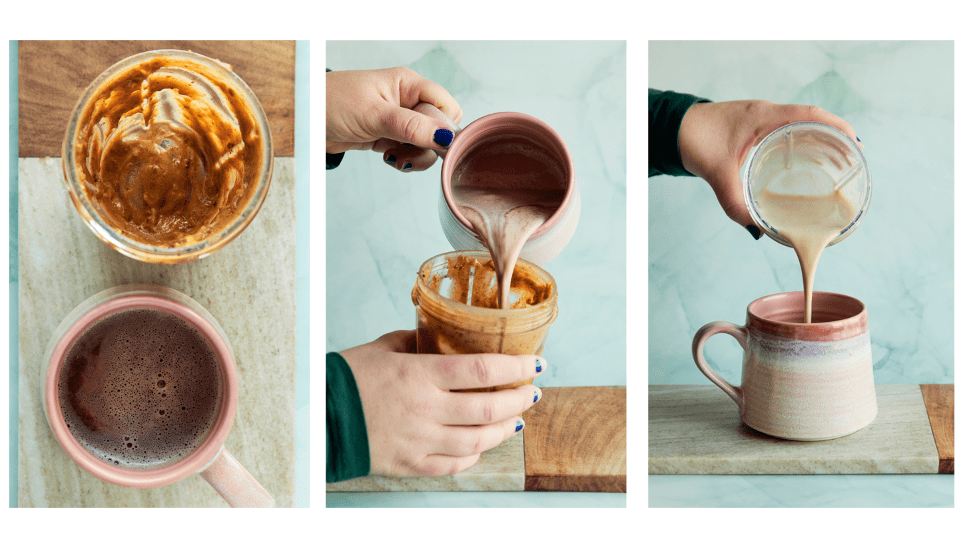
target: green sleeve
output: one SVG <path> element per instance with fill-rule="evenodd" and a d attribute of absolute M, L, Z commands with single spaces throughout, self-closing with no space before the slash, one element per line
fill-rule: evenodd
<path fill-rule="evenodd" d="M 370 459 L 367 429 L 361 401 L 354 376 L 344 358 L 339 353 L 328 353 L 326 359 L 327 374 L 326 381 L 327 431 L 326 435 L 327 445 L 327 482 L 341 481 L 367 475 L 370 470 Z"/>
<path fill-rule="evenodd" d="M 345 153 L 346 152 L 333 154 L 327 153 L 326 156 L 326 169 L 331 170 L 339 166 Z"/>
<path fill-rule="evenodd" d="M 679 131 L 683 117 L 690 107 L 696 103 L 710 101 L 688 94 L 648 89 L 649 111 L 649 138 L 648 142 L 649 152 L 649 177 L 659 175 L 692 176 L 682 164 L 678 141 Z"/>

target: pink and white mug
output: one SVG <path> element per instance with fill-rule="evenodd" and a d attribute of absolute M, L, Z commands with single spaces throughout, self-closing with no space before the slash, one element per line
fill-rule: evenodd
<path fill-rule="evenodd" d="M 803 292 L 790 292 L 758 298 L 748 306 L 745 327 L 726 322 L 707 323 L 696 334 L 691 345 L 695 363 L 705 376 L 731 397 L 738 407 L 741 420 L 753 429 L 778 438 L 808 441 L 833 439 L 854 433 L 872 422 L 878 413 L 866 306 L 861 301 L 841 294 L 814 292 L 812 323 L 803 323 L 805 304 Z M 717 333 L 731 334 L 744 349 L 741 386 L 734 386 L 715 373 L 705 360 L 703 350 L 706 339 Z"/>
<path fill-rule="evenodd" d="M 167 485 L 199 472 L 232 507 L 274 507 L 274 498 L 225 450 L 224 443 L 234 420 L 238 395 L 236 367 L 228 339 L 215 319 L 198 302 L 170 288 L 144 284 L 119 286 L 96 294 L 74 309 L 58 327 L 48 346 L 45 362 L 47 373 L 43 388 L 45 413 L 53 434 L 70 458 L 87 472 L 104 481 L 130 488 L 153 488 Z"/>

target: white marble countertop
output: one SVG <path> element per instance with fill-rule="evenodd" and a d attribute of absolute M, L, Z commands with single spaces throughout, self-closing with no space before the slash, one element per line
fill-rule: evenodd
<path fill-rule="evenodd" d="M 75 306 L 101 290 L 126 283 L 154 283 L 172 288 L 191 296 L 211 313 L 226 332 L 235 355 L 239 380 L 239 402 L 234 424 L 224 445 L 276 499 L 278 507 L 295 505 L 295 298 L 296 294 L 295 163 L 293 158 L 275 158 L 275 170 L 269 193 L 257 217 L 237 239 L 208 258 L 171 266 L 146 264 L 124 257 L 99 240 L 84 224 L 63 190 L 61 158 L 20 159 L 18 187 L 19 195 L 19 427 L 18 500 L 21 507 L 127 507 L 228 506 L 203 479 L 195 475 L 163 488 L 144 490 L 122 488 L 98 480 L 75 465 L 54 439 L 43 413 L 41 395 L 43 353 L 56 327 Z"/>

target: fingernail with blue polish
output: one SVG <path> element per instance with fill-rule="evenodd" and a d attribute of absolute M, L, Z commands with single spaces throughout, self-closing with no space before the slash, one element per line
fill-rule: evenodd
<path fill-rule="evenodd" d="M 519 432 L 520 431 L 524 428 L 525 424 L 525 423 L 520 417 L 517 421 L 516 425 L 515 432 Z"/>
<path fill-rule="evenodd" d="M 434 135 L 434 139 L 435 143 L 442 147 L 448 147 L 453 140 L 454 136 L 451 130 L 445 129 L 437 129 Z"/>
<path fill-rule="evenodd" d="M 408 162 L 403 168 L 403 170 L 408 170 L 412 168 L 412 163 L 410 163 Z"/>
<path fill-rule="evenodd" d="M 537 387 L 534 391 L 534 396 L 533 403 L 536 403 L 541 397 L 541 390 Z"/>
<path fill-rule="evenodd" d="M 761 230 L 757 227 L 751 224 L 752 225 L 745 226 L 751 235 L 755 240 L 759 240 L 762 235 Z"/>
<path fill-rule="evenodd" d="M 385 162 L 392 164 L 395 163 L 396 159 L 396 156 L 392 155 L 391 155 L 385 159 L 384 158 Z"/>
<path fill-rule="evenodd" d="M 535 365 L 535 369 L 536 373 L 540 373 L 543 369 L 543 365 L 541 361 L 541 359 L 537 358 L 536 361 Z"/>
<path fill-rule="evenodd" d="M 860 143 L 863 141 L 857 136 L 856 135 L 856 140 Z"/>

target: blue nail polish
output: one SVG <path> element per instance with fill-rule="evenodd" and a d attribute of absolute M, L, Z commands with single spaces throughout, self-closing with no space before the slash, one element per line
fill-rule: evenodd
<path fill-rule="evenodd" d="M 396 161 L 396 157 L 393 155 L 391 155 L 385 159 L 384 158 L 385 162 L 392 164 Z"/>
<path fill-rule="evenodd" d="M 542 371 L 542 365 L 540 360 L 538 359 L 537 359 L 535 364 L 536 372 L 538 373 Z"/>
<path fill-rule="evenodd" d="M 857 136 L 856 135 L 856 139 L 860 144 L 861 142 L 861 141 L 859 137 Z"/>
<path fill-rule="evenodd" d="M 408 162 L 403 168 L 403 170 L 407 170 L 412 168 L 412 163 L 410 163 Z"/>
<path fill-rule="evenodd" d="M 449 146 L 453 140 L 453 134 L 450 130 L 446 129 L 437 129 L 434 135 L 434 141 L 440 146 L 445 148 Z"/>
<path fill-rule="evenodd" d="M 516 429 L 515 427 L 515 432 L 519 432 L 523 429 L 525 424 L 522 420 L 517 420 Z"/>
<path fill-rule="evenodd" d="M 539 394 L 535 393 L 534 394 L 533 404 L 537 402 L 539 398 Z"/>
<path fill-rule="evenodd" d="M 759 238 L 763 235 L 760 229 L 754 225 L 750 224 L 752 225 L 745 226 L 751 235 L 755 240 L 759 240 Z"/>

